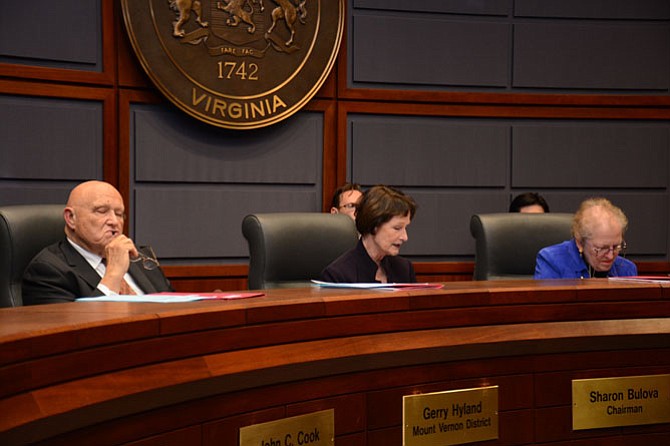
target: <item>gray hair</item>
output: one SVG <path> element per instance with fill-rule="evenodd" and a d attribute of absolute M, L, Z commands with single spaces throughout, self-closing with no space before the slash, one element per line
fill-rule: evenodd
<path fill-rule="evenodd" d="M 604 198 L 597 197 L 584 200 L 575 214 L 573 219 L 572 230 L 573 237 L 580 241 L 591 238 L 595 227 L 602 219 L 604 213 L 617 220 L 622 229 L 622 235 L 628 227 L 628 220 L 623 211 L 608 200 Z"/>

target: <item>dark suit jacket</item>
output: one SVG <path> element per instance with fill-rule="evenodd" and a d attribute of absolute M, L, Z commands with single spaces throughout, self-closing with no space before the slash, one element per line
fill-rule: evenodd
<path fill-rule="evenodd" d="M 376 282 L 375 277 L 377 269 L 377 264 L 369 256 L 361 240 L 359 240 L 355 248 L 348 251 L 334 261 L 323 270 L 321 274 L 321 280 L 329 282 L 340 283 L 372 283 Z M 409 260 L 399 256 L 387 256 L 382 259 L 381 265 L 385 272 L 389 283 L 416 283 L 416 278 L 412 263 Z"/>
<path fill-rule="evenodd" d="M 96 287 L 102 278 L 72 246 L 66 238 L 59 242 L 44 249 L 30 262 L 23 276 L 22 289 L 23 305 L 68 302 L 73 301 L 77 298 L 103 295 Z M 146 293 L 152 293 L 166 291 L 172 291 L 172 287 L 159 268 L 150 271 L 143 268 L 140 262 L 130 264 L 129 273 L 139 287 Z"/>

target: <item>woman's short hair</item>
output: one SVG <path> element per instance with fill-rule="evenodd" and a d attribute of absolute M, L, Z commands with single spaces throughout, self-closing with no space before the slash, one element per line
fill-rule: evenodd
<path fill-rule="evenodd" d="M 580 241 L 591 238 L 595 228 L 602 220 L 604 213 L 606 217 L 613 217 L 619 222 L 622 229 L 622 235 L 628 227 L 628 220 L 623 211 L 618 207 L 611 203 L 607 198 L 596 197 L 584 200 L 575 214 L 573 219 L 572 230 L 573 237 Z M 601 208 L 596 212 L 587 212 L 595 208 Z"/>
<path fill-rule="evenodd" d="M 378 227 L 387 222 L 396 216 L 404 216 L 409 215 L 411 221 L 414 217 L 417 206 L 413 199 L 398 189 L 389 186 L 381 185 L 377 185 L 367 190 L 363 195 L 357 206 L 356 220 L 356 224 L 358 231 L 361 235 L 370 234 L 375 234 Z"/>
<path fill-rule="evenodd" d="M 537 193 L 532 192 L 528 192 L 516 196 L 512 201 L 509 208 L 509 212 L 520 212 L 521 208 L 528 206 L 536 205 L 540 205 L 546 213 L 550 212 L 548 203 L 546 201 L 542 196 Z"/>

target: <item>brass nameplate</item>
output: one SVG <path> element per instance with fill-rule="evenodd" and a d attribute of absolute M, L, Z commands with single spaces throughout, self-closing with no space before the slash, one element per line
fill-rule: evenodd
<path fill-rule="evenodd" d="M 414 395 L 407 395 L 403 397 L 403 446 L 439 446 L 461 444 L 494 439 L 498 439 L 498 386 L 475 388 Z"/>
<path fill-rule="evenodd" d="M 319 446 L 334 446 L 334 409 L 323 411 L 247 426 L 240 429 L 240 446 L 296 446 L 300 445 Z"/>
<path fill-rule="evenodd" d="M 665 423 L 670 422 L 670 375 L 657 375 L 588 379 L 572 380 L 573 430 Z"/>

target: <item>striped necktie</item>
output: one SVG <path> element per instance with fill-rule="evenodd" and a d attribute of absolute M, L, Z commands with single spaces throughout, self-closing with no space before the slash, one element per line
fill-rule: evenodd
<path fill-rule="evenodd" d="M 135 295 L 137 294 L 124 278 L 122 278 L 121 286 L 119 292 L 120 295 Z M 101 262 L 106 268 L 106 260 L 104 257 Z"/>

